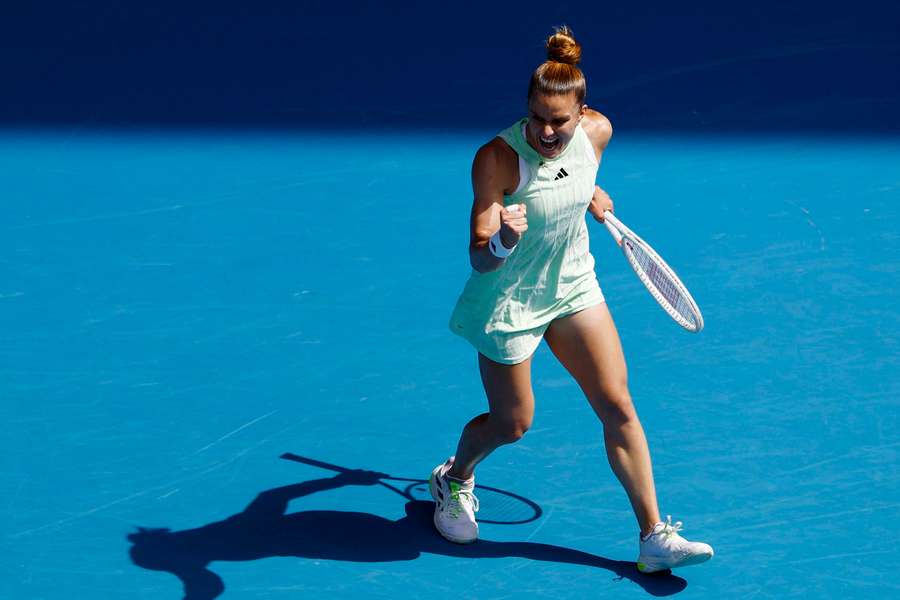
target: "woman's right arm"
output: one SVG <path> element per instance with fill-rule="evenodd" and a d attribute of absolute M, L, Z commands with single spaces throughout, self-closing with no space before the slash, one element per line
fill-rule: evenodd
<path fill-rule="evenodd" d="M 471 225 L 469 254 L 472 267 L 477 271 L 482 273 L 494 271 L 504 264 L 505 260 L 494 255 L 488 246 L 491 237 L 499 230 L 501 243 L 506 249 L 514 247 L 527 227 L 526 210 L 525 205 L 517 205 L 522 209 L 517 212 L 504 207 L 503 195 L 513 192 L 518 184 L 518 160 L 516 154 L 501 140 L 496 138 L 477 151 L 473 164 L 472 177 L 474 198 L 470 221 Z"/>

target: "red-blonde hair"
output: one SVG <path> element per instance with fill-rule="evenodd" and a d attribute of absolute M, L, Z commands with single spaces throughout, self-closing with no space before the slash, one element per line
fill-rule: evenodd
<path fill-rule="evenodd" d="M 554 34 L 548 38 L 546 44 L 548 56 L 548 60 L 539 66 L 532 75 L 528 90 L 529 101 L 535 92 L 547 95 L 565 95 L 571 93 L 575 93 L 578 103 L 583 105 L 586 93 L 586 82 L 582 71 L 576 66 L 581 59 L 581 47 L 575 39 L 573 33 L 566 25 L 554 28 Z"/>

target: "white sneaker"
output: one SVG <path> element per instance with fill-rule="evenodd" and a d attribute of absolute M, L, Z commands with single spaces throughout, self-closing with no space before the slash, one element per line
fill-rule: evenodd
<path fill-rule="evenodd" d="M 434 523 L 439 533 L 449 541 L 462 544 L 471 543 L 478 539 L 478 526 L 476 522 L 474 513 L 478 511 L 479 507 L 478 501 L 473 492 L 474 488 L 474 476 L 464 483 L 447 478 L 446 474 L 453 465 L 454 457 L 450 457 L 446 462 L 438 466 L 432 471 L 429 481 L 430 492 L 435 501 Z"/>
<path fill-rule="evenodd" d="M 712 547 L 707 544 L 698 542 L 691 542 L 678 535 L 683 523 L 679 521 L 672 525 L 670 516 L 667 516 L 667 522 L 657 522 L 651 533 L 640 539 L 640 553 L 637 563 L 638 570 L 644 573 L 649 573 L 702 563 L 710 559 L 714 553 Z"/>

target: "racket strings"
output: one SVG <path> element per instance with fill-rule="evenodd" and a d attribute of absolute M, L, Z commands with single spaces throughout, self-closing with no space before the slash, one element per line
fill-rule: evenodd
<path fill-rule="evenodd" d="M 640 244 L 626 238 L 624 245 L 628 257 L 637 269 L 638 274 L 658 300 L 663 300 L 663 307 L 678 321 L 693 328 L 697 327 L 697 320 L 694 307 L 685 288 L 680 283 L 675 275 L 666 268 L 655 255 L 649 252 Z"/>

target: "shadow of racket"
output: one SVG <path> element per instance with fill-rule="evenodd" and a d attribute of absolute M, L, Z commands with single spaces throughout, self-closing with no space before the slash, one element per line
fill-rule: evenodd
<path fill-rule="evenodd" d="M 508 525 L 525 524 L 539 519 L 543 512 L 539 505 L 527 498 L 510 492 L 488 486 L 476 485 L 476 492 L 480 506 L 478 522 L 485 523 Z M 432 500 L 427 480 L 386 476 L 381 478 L 401 483 L 398 487 L 381 480 L 377 483 L 410 501 Z M 283 453 L 280 458 L 340 473 L 348 473 L 354 470 L 292 453 Z"/>

